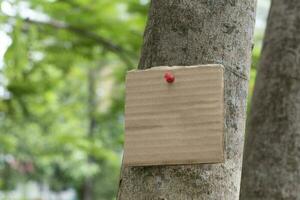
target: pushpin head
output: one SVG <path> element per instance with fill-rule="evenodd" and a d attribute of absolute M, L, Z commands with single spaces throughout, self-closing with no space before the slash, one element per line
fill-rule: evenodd
<path fill-rule="evenodd" d="M 171 83 L 173 83 L 175 80 L 175 76 L 170 72 L 166 72 L 164 76 L 164 77 L 166 81 L 166 82 Z"/>

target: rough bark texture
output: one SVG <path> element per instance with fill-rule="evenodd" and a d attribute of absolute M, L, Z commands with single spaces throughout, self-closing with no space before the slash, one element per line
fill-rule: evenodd
<path fill-rule="evenodd" d="M 214 63 L 219 63 L 225 65 L 225 104 L 226 120 L 225 124 L 226 138 L 226 160 L 225 164 L 149 167 L 123 167 L 121 175 L 118 197 L 119 200 L 207 200 L 238 200 L 239 193 L 244 133 L 245 115 L 249 68 L 250 68 L 252 40 L 255 17 L 256 0 L 153 0 L 151 4 L 149 18 L 144 37 L 144 42 L 141 59 L 139 65 L 139 69 L 143 69 L 156 66 L 191 65 Z"/>
<path fill-rule="evenodd" d="M 287 1 L 283 0 L 274 0 L 271 7 L 260 65 L 253 98 L 248 132 L 247 132 L 243 170 L 241 200 L 300 200 L 300 0 L 294 0 Z"/>

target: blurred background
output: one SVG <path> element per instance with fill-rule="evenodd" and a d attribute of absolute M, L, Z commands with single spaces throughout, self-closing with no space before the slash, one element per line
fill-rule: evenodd
<path fill-rule="evenodd" d="M 88 196 L 92 196 L 96 200 L 111 200 L 115 199 L 122 156 L 122 148 L 124 136 L 123 124 L 124 90 L 125 72 L 137 66 L 147 14 L 149 4 L 147 0 L 0 0 L 0 200 L 67 200 L 84 199 Z M 266 20 L 270 3 L 269 0 L 258 0 L 258 5 L 253 63 L 251 71 L 250 94 L 253 88 Z"/>

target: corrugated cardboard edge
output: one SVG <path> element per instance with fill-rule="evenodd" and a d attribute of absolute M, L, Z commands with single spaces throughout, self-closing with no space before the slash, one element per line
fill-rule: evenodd
<path fill-rule="evenodd" d="M 128 71 L 126 76 L 126 80 L 125 81 L 127 86 L 127 77 L 128 73 L 138 73 L 146 71 L 161 70 L 165 70 L 170 71 L 178 69 L 202 68 L 217 68 L 221 70 L 222 76 L 222 85 L 223 91 L 222 89 L 223 103 L 223 108 L 222 112 L 223 118 L 224 123 L 222 127 L 222 133 L 223 131 L 222 138 L 223 142 L 222 153 L 223 156 L 221 161 L 219 162 L 210 161 L 212 162 L 199 163 L 197 160 L 191 160 L 184 163 L 178 163 L 178 161 L 168 161 L 157 164 L 149 163 L 150 164 L 145 163 L 141 164 L 142 163 L 128 163 L 124 162 L 124 158 L 123 156 L 122 164 L 126 167 L 133 167 L 154 166 L 167 166 L 165 165 L 172 166 L 185 165 L 189 165 L 216 164 L 221 164 L 225 163 L 226 144 L 225 137 L 225 91 L 224 93 L 225 87 L 224 73 L 225 69 L 222 64 L 207 64 L 205 65 L 201 65 L 181 66 L 158 66 L 150 68 L 144 69 L 136 69 Z M 124 108 L 124 112 L 125 111 L 126 107 L 125 105 Z M 126 89 L 125 91 L 125 96 L 126 94 Z M 125 136 L 126 138 L 126 134 L 125 132 Z M 125 150 L 124 153 L 125 155 Z"/>
<path fill-rule="evenodd" d="M 220 68 L 224 71 L 225 68 L 224 67 L 222 64 L 208 64 L 204 65 L 200 65 L 184 66 L 156 66 L 151 68 L 143 69 L 134 69 L 127 72 L 127 73 L 140 72 L 144 71 L 161 70 L 171 70 L 182 69 L 199 68 L 209 68 L 213 67 Z"/>

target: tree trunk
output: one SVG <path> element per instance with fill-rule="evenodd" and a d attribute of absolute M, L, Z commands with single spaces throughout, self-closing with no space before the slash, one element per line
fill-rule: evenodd
<path fill-rule="evenodd" d="M 92 68 L 88 69 L 88 115 L 89 123 L 87 136 L 93 141 L 94 137 L 96 126 L 95 110 L 96 108 L 96 76 L 98 71 L 95 69 Z M 86 177 L 84 181 L 82 186 L 81 189 L 82 194 L 81 195 L 80 200 L 92 200 L 94 199 L 93 195 L 94 191 L 93 192 L 94 188 L 93 189 L 94 182 L 93 177 Z M 89 163 L 94 163 L 95 161 L 93 157 L 94 156 L 89 155 L 88 160 Z"/>
<path fill-rule="evenodd" d="M 246 139 L 245 154 L 244 159 L 242 185 L 241 200 L 264 200 L 268 199 L 277 200 L 300 200 L 300 0 L 294 0 L 286 1 L 284 0 L 273 0 L 269 16 L 260 65 L 253 97 L 248 132 Z"/>
<path fill-rule="evenodd" d="M 224 164 L 210 164 L 179 166 L 141 167 L 122 167 L 118 199 L 122 200 L 187 200 L 191 199 L 216 200 L 238 200 L 240 181 L 244 135 L 245 116 L 249 69 L 251 58 L 251 52 L 256 2 L 252 0 L 168 0 L 153 0 L 151 4 L 149 18 L 144 37 L 144 41 L 141 59 L 139 65 L 139 69 L 143 69 L 156 66 L 191 65 L 214 63 L 219 63 L 225 65 L 225 107 L 226 117 L 225 121 L 226 141 L 226 160 Z"/>

